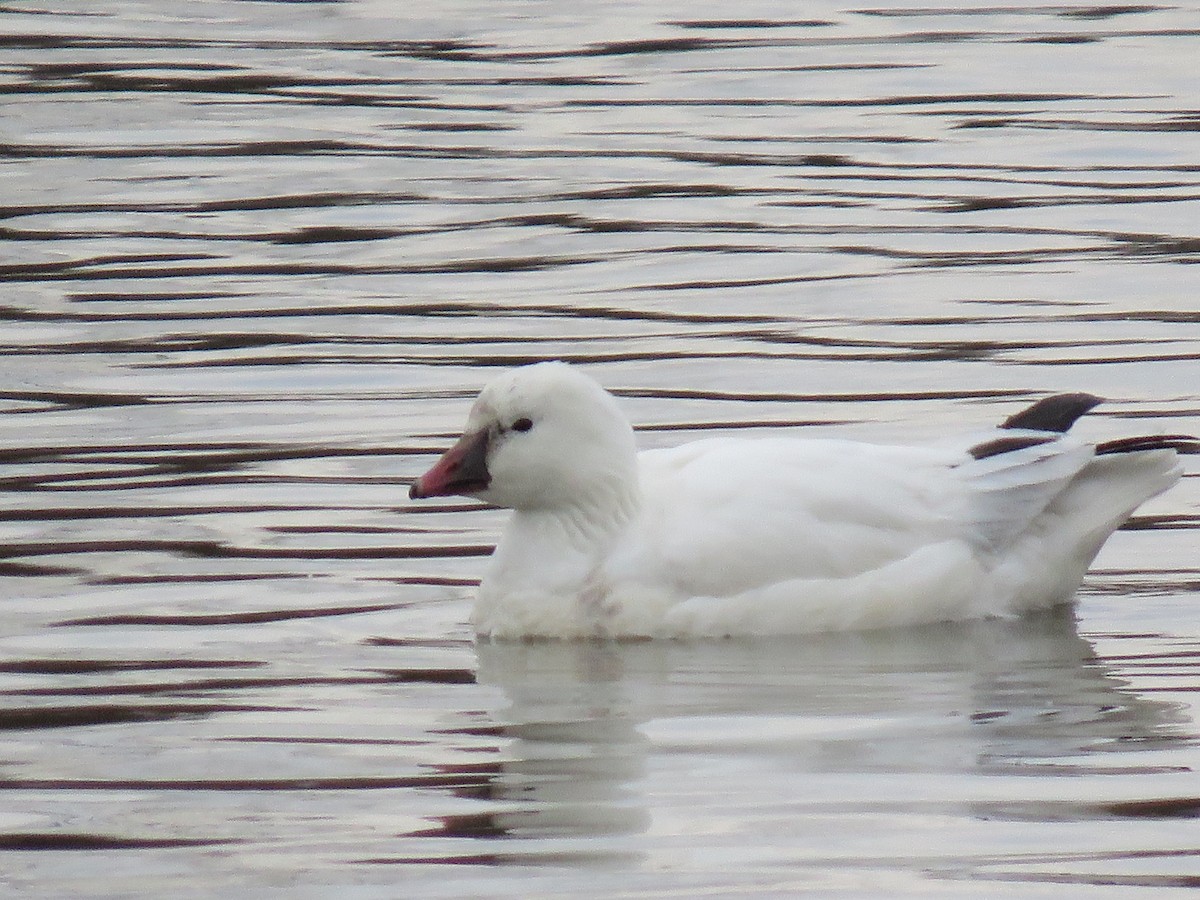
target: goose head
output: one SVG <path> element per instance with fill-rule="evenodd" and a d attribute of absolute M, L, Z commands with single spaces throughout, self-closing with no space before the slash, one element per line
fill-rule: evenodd
<path fill-rule="evenodd" d="M 410 497 L 416 499 L 441 496 L 462 495 L 518 510 L 550 509 L 594 505 L 612 497 L 625 497 L 636 488 L 636 453 L 632 429 L 612 396 L 590 378 L 563 362 L 543 362 L 510 370 L 487 384 L 471 408 L 463 437 L 411 486 Z"/>

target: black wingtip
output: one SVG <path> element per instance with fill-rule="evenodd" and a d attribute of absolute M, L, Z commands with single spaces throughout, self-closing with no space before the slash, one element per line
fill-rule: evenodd
<path fill-rule="evenodd" d="M 1083 415 L 1103 401 L 1101 398 L 1085 393 L 1068 393 L 1046 397 L 1007 419 L 1001 424 L 1000 428 L 1065 433 Z"/>
<path fill-rule="evenodd" d="M 973 458 L 979 460 L 1014 451 L 1055 441 L 1056 437 L 1048 436 L 1015 436 L 998 438 L 972 447 L 968 451 Z"/>

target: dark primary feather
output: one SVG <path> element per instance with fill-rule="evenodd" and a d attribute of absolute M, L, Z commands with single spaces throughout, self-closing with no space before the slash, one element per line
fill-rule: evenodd
<path fill-rule="evenodd" d="M 1050 396 L 1038 401 L 1024 410 L 1015 414 L 1003 422 L 1000 427 L 1004 429 L 1016 429 L 1063 433 L 1069 430 L 1075 421 L 1098 404 L 1102 402 L 1101 398 L 1085 393 L 1071 393 Z"/>
<path fill-rule="evenodd" d="M 988 458 L 996 455 L 1050 442 L 1057 439 L 1053 436 L 1014 436 L 999 438 L 971 447 L 968 452 L 977 460 Z"/>
<path fill-rule="evenodd" d="M 1011 430 L 1028 430 L 1046 432 L 1046 435 L 1020 435 L 996 438 L 969 448 L 970 455 L 978 460 L 1054 441 L 1058 435 L 1066 432 L 1083 415 L 1101 402 L 1101 398 L 1085 393 L 1069 393 L 1046 397 L 1005 420 L 999 428 Z M 1122 438 L 1099 443 L 1095 449 L 1098 455 L 1170 449 L 1182 454 L 1200 454 L 1200 440 L 1188 435 L 1160 435 Z"/>

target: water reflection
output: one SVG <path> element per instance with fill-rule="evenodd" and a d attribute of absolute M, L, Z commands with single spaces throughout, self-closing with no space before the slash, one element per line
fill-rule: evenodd
<path fill-rule="evenodd" d="M 802 807 L 833 802 L 819 786 L 832 777 L 849 793 L 835 802 L 861 813 L 913 817 L 944 790 L 933 785 L 965 775 L 1014 776 L 1153 772 L 1155 763 L 1138 760 L 1138 751 L 1160 749 L 1196 738 L 1180 706 L 1139 695 L 1080 637 L 1071 613 L 1061 610 L 1025 621 L 982 623 L 782 641 L 578 643 L 485 643 L 478 646 L 479 683 L 501 687 L 508 704 L 494 713 L 511 739 L 489 797 L 518 805 L 515 810 L 492 815 L 482 834 L 512 838 L 591 835 L 630 836 L 646 831 L 670 807 L 703 805 L 703 816 L 741 818 L 738 809 L 761 798 L 764 784 L 773 786 L 772 802 Z M 1009 799 L 939 801 L 944 813 L 970 818 L 1025 817 L 1067 801 L 1043 785 L 1016 789 Z M 916 790 L 908 799 L 880 794 L 871 774 L 905 778 Z M 1122 814 L 1112 804 L 1088 812 L 1072 799 L 1072 817 Z M 703 792 L 687 791 L 697 778 L 705 781 Z M 515 860 L 521 849 L 510 844 L 505 851 Z"/>

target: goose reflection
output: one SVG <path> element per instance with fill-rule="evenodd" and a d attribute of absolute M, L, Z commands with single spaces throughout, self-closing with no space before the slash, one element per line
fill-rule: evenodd
<path fill-rule="evenodd" d="M 737 796 L 819 786 L 824 777 L 887 773 L 929 776 L 1084 773 L 1138 765 L 1128 753 L 1190 738 L 1187 714 L 1177 705 L 1137 695 L 1078 632 L 1071 610 L 1063 609 L 1028 619 L 773 641 L 479 643 L 478 681 L 501 689 L 507 705 L 492 712 L 510 742 L 488 793 L 507 810 L 491 816 L 490 834 L 508 838 L 589 836 L 588 855 L 636 854 L 633 843 L 617 839 L 650 830 L 667 793 L 678 815 L 680 792 L 701 793 L 683 805 L 719 805 Z M 844 797 L 847 802 L 871 804 L 872 796 Z"/>

